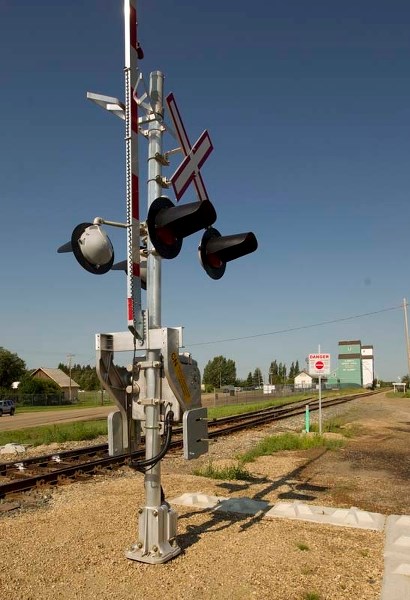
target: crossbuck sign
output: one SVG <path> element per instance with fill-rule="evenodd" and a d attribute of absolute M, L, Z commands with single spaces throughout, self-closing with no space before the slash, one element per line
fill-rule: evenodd
<path fill-rule="evenodd" d="M 200 173 L 200 169 L 213 149 L 213 146 L 208 133 L 206 129 L 192 147 L 182 121 L 180 113 L 175 101 L 173 94 L 171 92 L 166 99 L 170 115 L 183 153 L 186 156 L 171 178 L 171 181 L 177 201 L 179 201 L 190 183 L 194 183 L 199 201 L 207 200 L 208 198 L 204 182 Z"/>

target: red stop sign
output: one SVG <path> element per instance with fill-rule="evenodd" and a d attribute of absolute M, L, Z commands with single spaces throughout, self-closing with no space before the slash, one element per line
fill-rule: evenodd
<path fill-rule="evenodd" d="M 322 360 L 321 362 L 320 360 L 315 363 L 315 368 L 318 370 L 322 370 L 324 368 L 324 364 Z"/>

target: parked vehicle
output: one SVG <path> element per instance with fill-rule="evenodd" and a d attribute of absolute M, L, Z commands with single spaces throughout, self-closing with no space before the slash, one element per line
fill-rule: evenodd
<path fill-rule="evenodd" d="M 0 400 L 0 418 L 4 414 L 8 414 L 12 417 L 15 413 L 16 408 L 13 400 L 4 399 L 6 400 Z"/>

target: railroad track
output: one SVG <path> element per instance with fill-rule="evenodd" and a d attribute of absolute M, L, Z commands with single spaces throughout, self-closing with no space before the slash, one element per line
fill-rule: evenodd
<path fill-rule="evenodd" d="M 133 461 L 144 458 L 145 451 L 143 447 L 130 455 L 128 454 L 112 457 L 108 455 L 108 443 L 94 446 L 64 451 L 56 453 L 14 461 L 0 463 L 0 499 L 13 494 L 29 491 L 37 486 L 48 484 L 57 484 L 68 479 L 74 479 L 87 474 L 92 474 L 107 469 L 114 469 Z M 215 438 L 253 427 L 262 426 L 276 420 L 282 420 L 304 414 L 308 404 L 311 411 L 318 410 L 319 404 L 317 399 L 308 398 L 303 401 L 264 409 L 233 416 L 210 420 L 208 424 L 209 432 L 209 438 Z M 322 400 L 322 409 L 345 403 L 363 396 L 369 395 L 369 393 L 362 393 L 357 395 Z M 174 438 L 171 443 L 170 450 L 175 450 L 181 448 L 183 444 L 181 427 L 176 427 L 174 431 Z"/>

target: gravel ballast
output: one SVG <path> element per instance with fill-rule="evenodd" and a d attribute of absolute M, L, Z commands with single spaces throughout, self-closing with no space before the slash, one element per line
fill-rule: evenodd
<path fill-rule="evenodd" d="M 170 562 L 160 565 L 148 565 L 127 560 L 123 554 L 137 538 L 137 509 L 144 504 L 143 476 L 126 467 L 112 474 L 102 474 L 84 482 L 38 491 L 39 499 L 32 508 L 5 513 L 0 517 L 0 600 L 75 599 L 152 599 L 167 595 L 173 598 L 224 599 L 257 598 L 275 600 L 305 600 L 310 597 L 319 600 L 359 599 L 366 600 L 379 598 L 383 571 L 383 533 L 348 528 L 235 514 L 225 514 L 178 506 L 178 540 L 183 552 Z M 362 460 L 367 448 L 375 447 L 372 438 L 378 438 L 378 454 L 386 442 L 390 462 L 394 461 L 394 447 L 403 462 L 403 423 L 410 423 L 410 400 L 400 399 L 393 403 L 383 395 L 354 402 L 354 407 L 346 408 L 363 427 L 361 434 L 349 441 L 342 451 L 322 453 L 282 452 L 272 457 L 263 457 L 247 466 L 255 477 L 253 481 L 218 481 L 192 475 L 192 470 L 199 461 L 188 462 L 175 458 L 163 460 L 163 484 L 168 499 L 189 491 L 228 497 L 247 497 L 272 503 L 293 498 L 329 506 L 357 506 L 365 510 L 374 510 L 380 492 L 385 515 L 406 510 L 400 495 L 406 490 L 408 503 L 409 482 L 395 469 L 393 478 L 383 462 L 379 469 L 373 460 L 370 473 L 366 471 L 366 463 L 356 464 L 357 455 Z M 269 425 L 265 430 L 251 431 L 221 440 L 212 446 L 210 454 L 213 462 L 231 459 L 236 452 L 244 450 L 276 427 Z M 381 492 L 388 482 L 391 494 Z M 353 473 L 355 486 L 347 486 Z"/>

